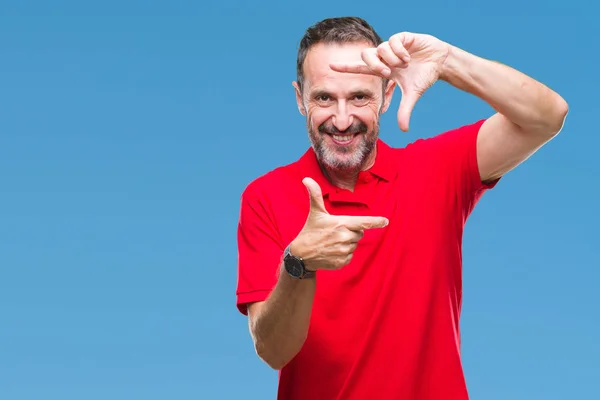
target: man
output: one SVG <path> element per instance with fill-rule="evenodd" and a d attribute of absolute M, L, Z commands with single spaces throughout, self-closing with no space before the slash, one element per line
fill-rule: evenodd
<path fill-rule="evenodd" d="M 310 27 L 301 42 L 297 62 L 296 100 L 300 113 L 305 116 L 311 147 L 297 162 L 275 169 L 253 181 L 243 193 L 238 233 L 239 257 L 237 308 L 249 317 L 249 327 L 258 356 L 275 370 L 280 370 L 278 398 L 288 400 L 350 399 L 463 400 L 468 398 L 460 357 L 459 320 L 461 305 L 461 245 L 464 223 L 483 192 L 493 187 L 502 176 L 528 158 L 561 131 L 569 106 L 557 93 L 510 67 L 477 57 L 427 34 L 399 33 L 383 42 L 367 22 L 358 18 L 332 18 Z M 397 118 L 401 130 L 408 131 L 410 114 L 420 95 L 439 79 L 488 102 L 498 112 L 491 117 L 394 150 L 379 139 L 379 118 L 388 108 L 396 85 L 403 92 Z"/>

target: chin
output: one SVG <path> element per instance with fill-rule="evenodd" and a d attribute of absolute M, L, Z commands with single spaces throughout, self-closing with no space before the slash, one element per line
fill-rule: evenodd
<path fill-rule="evenodd" d="M 362 165 L 364 161 L 364 156 L 359 152 L 346 153 L 342 154 L 336 151 L 327 150 L 320 158 L 324 165 L 331 169 L 342 171 L 349 171 L 359 169 Z"/>
<path fill-rule="evenodd" d="M 361 169 L 368 158 L 373 149 L 374 145 L 369 142 L 363 135 L 357 135 L 352 143 L 346 144 L 338 144 L 333 142 L 331 138 L 327 136 L 319 138 L 310 137 L 312 146 L 321 164 L 325 167 L 331 170 L 351 172 Z"/>

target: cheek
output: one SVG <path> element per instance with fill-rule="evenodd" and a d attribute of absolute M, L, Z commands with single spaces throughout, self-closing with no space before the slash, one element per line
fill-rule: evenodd
<path fill-rule="evenodd" d="M 332 117 L 331 111 L 323 108 L 319 108 L 315 107 L 316 108 L 308 109 L 307 117 L 310 124 L 316 128 L 325 122 Z"/>
<path fill-rule="evenodd" d="M 372 105 L 367 105 L 369 106 L 362 107 L 358 109 L 358 107 L 356 112 L 357 113 L 355 113 L 358 117 L 367 119 L 372 120 L 377 117 L 378 113 L 378 109 L 376 106 Z"/>
<path fill-rule="evenodd" d="M 368 106 L 360 108 L 354 115 L 370 127 L 372 127 L 376 125 L 378 121 L 379 117 L 378 109 L 375 107 Z"/>

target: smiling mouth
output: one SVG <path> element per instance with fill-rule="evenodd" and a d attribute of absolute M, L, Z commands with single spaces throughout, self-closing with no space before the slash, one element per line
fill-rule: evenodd
<path fill-rule="evenodd" d="M 332 134 L 334 135 L 330 135 L 335 143 L 341 145 L 346 145 L 352 143 L 357 134 L 352 134 L 338 135 Z"/>

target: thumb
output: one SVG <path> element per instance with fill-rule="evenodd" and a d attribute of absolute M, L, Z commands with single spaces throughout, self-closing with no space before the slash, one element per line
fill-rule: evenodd
<path fill-rule="evenodd" d="M 302 181 L 309 193 L 310 201 L 310 213 L 317 212 L 328 214 L 324 204 L 322 193 L 320 186 L 311 178 L 306 177 Z"/>
<path fill-rule="evenodd" d="M 418 92 L 414 90 L 409 89 L 407 90 L 402 90 L 402 95 L 399 108 L 397 116 L 399 128 L 406 133 L 409 129 L 409 125 L 410 117 L 416 103 L 420 96 Z"/>

